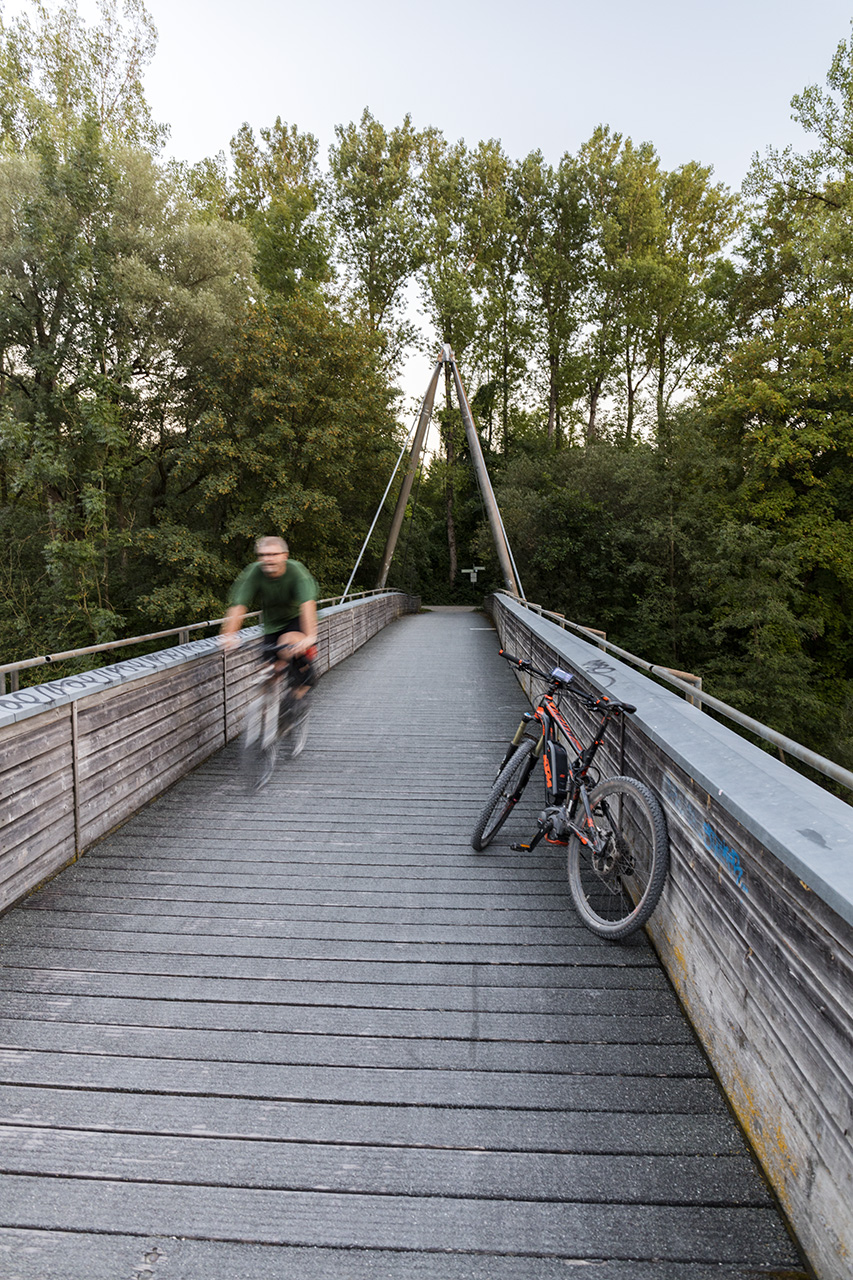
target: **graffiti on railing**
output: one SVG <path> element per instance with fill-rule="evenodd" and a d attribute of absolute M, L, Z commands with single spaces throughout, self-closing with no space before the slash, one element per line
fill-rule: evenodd
<path fill-rule="evenodd" d="M 215 637 L 191 642 L 96 669 L 61 678 L 0 696 L 0 725 L 16 719 L 16 713 L 46 710 L 53 705 L 61 705 L 87 694 L 159 671 L 193 657 L 200 657 L 218 650 L 218 643 Z"/>
<path fill-rule="evenodd" d="M 582 664 L 582 669 L 586 671 L 600 682 L 610 687 L 616 683 L 616 668 L 611 664 L 602 659 L 594 659 Z"/>

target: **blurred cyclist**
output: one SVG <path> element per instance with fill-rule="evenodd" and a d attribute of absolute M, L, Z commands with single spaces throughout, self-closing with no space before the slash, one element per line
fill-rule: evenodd
<path fill-rule="evenodd" d="M 317 638 L 317 582 L 300 561 L 290 560 L 288 545 L 282 538 L 269 536 L 257 539 L 255 548 L 258 559 L 240 574 L 230 591 L 228 608 L 221 630 L 222 643 L 228 650 L 239 644 L 239 630 L 247 612 L 259 608 L 262 612 L 264 660 L 275 665 L 276 674 L 282 672 L 290 660 L 293 664 L 299 680 L 295 695 L 302 699 L 316 680 L 311 658 L 314 654 Z"/>

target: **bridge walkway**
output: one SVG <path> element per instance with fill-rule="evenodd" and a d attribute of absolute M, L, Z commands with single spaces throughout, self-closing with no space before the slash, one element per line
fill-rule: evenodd
<path fill-rule="evenodd" d="M 240 789 L 236 746 L 219 753 L 0 922 L 3 1006 L 0 1273 L 8 1280 L 80 1275 L 89 1280 L 336 1280 L 510 1280 L 554 1280 L 587 1263 L 598 1280 L 701 1280 L 802 1272 L 799 1256 L 648 943 L 606 944 L 584 931 L 571 913 L 559 851 L 509 852 L 509 838 L 482 856 L 470 851 L 468 835 L 501 744 L 525 703 L 482 614 L 453 609 L 400 619 L 320 682 L 309 747 L 255 798 Z"/>

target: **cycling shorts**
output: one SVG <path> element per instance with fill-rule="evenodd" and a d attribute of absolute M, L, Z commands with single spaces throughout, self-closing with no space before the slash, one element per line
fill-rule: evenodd
<path fill-rule="evenodd" d="M 262 653 L 264 662 L 274 662 L 278 655 L 278 647 L 281 636 L 289 632 L 300 632 L 299 619 L 297 618 L 287 623 L 280 631 L 264 634 L 262 638 Z M 316 647 L 312 646 L 305 654 L 298 655 L 290 659 L 302 685 L 313 687 L 316 682 L 316 675 L 312 658 L 316 656 Z"/>

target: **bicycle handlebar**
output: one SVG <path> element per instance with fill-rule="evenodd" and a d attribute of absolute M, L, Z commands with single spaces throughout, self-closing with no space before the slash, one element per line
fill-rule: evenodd
<path fill-rule="evenodd" d="M 500 648 L 499 655 L 511 664 L 525 671 L 538 676 L 568 691 L 575 697 L 592 707 L 609 709 L 615 712 L 636 713 L 637 707 L 633 705 L 610 699 L 602 694 L 596 697 L 578 689 L 569 689 L 570 684 L 574 679 L 574 675 L 556 667 L 550 672 L 545 672 L 533 666 L 529 660 L 517 657 Z"/>

